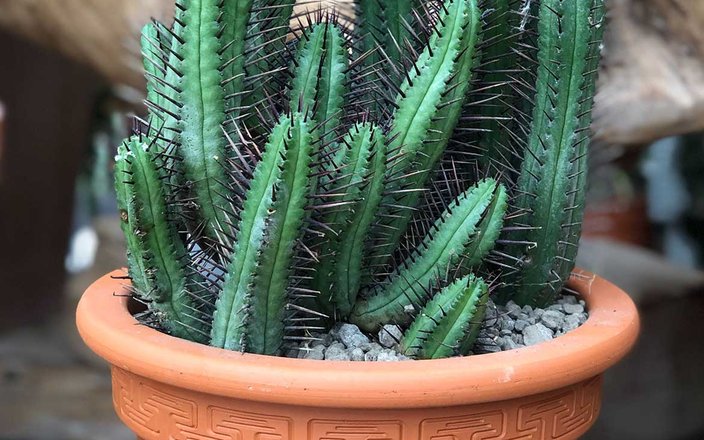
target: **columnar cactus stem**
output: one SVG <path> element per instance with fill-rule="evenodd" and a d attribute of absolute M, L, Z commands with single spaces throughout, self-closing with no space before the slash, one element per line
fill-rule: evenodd
<path fill-rule="evenodd" d="M 514 243 L 509 252 L 521 261 L 504 290 L 504 297 L 511 296 L 520 304 L 543 306 L 549 305 L 560 291 L 574 267 L 583 214 L 586 166 L 586 150 L 589 140 L 589 126 L 603 27 L 603 0 L 543 0 L 540 5 L 538 28 L 538 70 L 533 117 L 517 190 L 516 207 L 525 214 L 514 219 L 513 224 L 521 229 L 509 236 L 509 241 Z"/>
<path fill-rule="evenodd" d="M 125 142 L 119 149 L 116 159 L 116 187 L 122 228 L 127 240 L 130 277 L 137 294 L 145 300 L 157 319 L 159 325 L 175 336 L 199 342 L 207 341 L 206 321 L 201 306 L 192 292 L 184 262 L 187 252 L 170 217 L 171 210 L 167 204 L 168 194 L 164 180 L 164 168 L 158 164 L 158 159 L 154 154 L 152 141 L 135 137 Z"/>
<path fill-rule="evenodd" d="M 314 145 L 315 139 L 310 122 L 300 112 L 282 117 L 270 136 L 263 155 L 254 172 L 244 203 L 237 230 L 237 237 L 214 316 L 211 344 L 218 347 L 264 354 L 274 354 L 280 349 L 284 333 L 284 307 L 287 302 L 288 276 L 296 242 L 302 227 L 309 198 L 312 180 L 310 168 L 314 158 Z"/>
<path fill-rule="evenodd" d="M 342 206 L 326 217 L 326 222 L 334 231 L 320 252 L 320 259 L 315 278 L 315 287 L 321 294 L 320 298 L 328 311 L 333 307 L 329 303 L 334 304 L 340 316 L 348 316 L 357 299 L 362 282 L 364 259 L 368 251 L 367 236 L 382 198 L 384 176 L 386 140 L 380 128 L 370 123 L 356 124 L 342 140 L 344 158 L 339 165 L 338 172 L 333 178 L 329 191 L 334 194 L 345 194 L 338 199 Z"/>

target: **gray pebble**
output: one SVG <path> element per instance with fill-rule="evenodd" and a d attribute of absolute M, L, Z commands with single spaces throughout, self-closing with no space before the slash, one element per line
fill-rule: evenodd
<path fill-rule="evenodd" d="M 493 338 L 486 338 L 478 337 L 474 343 L 480 345 L 485 346 L 492 345 L 496 345 L 496 340 Z"/>
<path fill-rule="evenodd" d="M 542 316 L 545 311 L 542 309 L 536 309 L 535 308 L 533 317 L 534 316 L 538 319 Z"/>
<path fill-rule="evenodd" d="M 588 314 L 586 313 L 582 313 L 578 315 L 580 325 L 585 323 L 586 322 L 588 318 Z"/>
<path fill-rule="evenodd" d="M 372 362 L 377 361 L 380 351 L 370 351 L 372 352 L 365 353 L 364 356 L 364 361 L 367 362 Z"/>
<path fill-rule="evenodd" d="M 516 319 L 521 316 L 520 315 L 522 311 L 522 308 L 518 305 L 512 301 L 509 301 L 507 305 L 506 306 L 507 311 L 509 316 L 515 319 Z"/>
<path fill-rule="evenodd" d="M 564 307 L 564 312 L 568 314 L 579 314 L 584 312 L 584 306 L 581 306 L 583 305 L 576 303 L 578 304 L 565 304 Z"/>
<path fill-rule="evenodd" d="M 548 306 L 546 310 L 553 311 L 563 312 L 565 311 L 562 304 L 554 304 L 549 306 Z"/>
<path fill-rule="evenodd" d="M 522 332 L 530 323 L 526 320 L 522 319 L 518 319 L 515 323 L 514 328 L 515 331 Z"/>
<path fill-rule="evenodd" d="M 352 361 L 364 361 L 365 359 L 365 352 L 360 348 L 354 348 L 350 353 L 350 357 Z"/>
<path fill-rule="evenodd" d="M 335 341 L 332 345 L 325 350 L 325 360 L 338 361 L 347 361 L 351 360 L 350 354 L 343 345 Z"/>
<path fill-rule="evenodd" d="M 554 310 L 546 310 L 541 317 L 541 323 L 550 329 L 555 330 L 559 329 L 561 327 L 565 317 L 564 313 Z"/>
<path fill-rule="evenodd" d="M 378 351 L 382 350 L 383 347 L 379 344 L 375 342 L 372 342 L 368 343 L 362 344 L 358 347 L 360 348 L 365 352 Z"/>
<path fill-rule="evenodd" d="M 396 352 L 386 349 L 379 352 L 379 353 L 376 360 L 379 362 L 394 362 L 399 360 Z"/>
<path fill-rule="evenodd" d="M 511 337 L 515 344 L 519 346 L 524 346 L 524 339 L 523 335 L 514 333 Z"/>
<path fill-rule="evenodd" d="M 501 329 L 501 331 L 507 331 L 512 332 L 514 329 L 515 325 L 515 321 L 510 317 L 507 315 L 502 315 L 501 317 L 500 315 L 498 322 L 499 326 Z"/>
<path fill-rule="evenodd" d="M 345 323 L 340 325 L 338 329 L 338 336 L 341 342 L 348 348 L 352 349 L 357 348 L 361 345 L 365 343 L 369 343 L 370 341 L 368 337 L 362 333 L 360 329 L 356 325 L 350 324 Z"/>
<path fill-rule="evenodd" d="M 519 346 L 515 343 L 511 337 L 503 337 L 498 340 L 498 344 L 500 348 L 504 351 L 511 350 L 519 348 Z"/>
<path fill-rule="evenodd" d="M 539 323 L 537 324 L 531 325 L 525 328 L 523 332 L 524 341 L 525 345 L 529 346 L 539 344 L 539 343 L 551 340 L 553 337 L 553 332 L 549 328 Z"/>
<path fill-rule="evenodd" d="M 522 308 L 523 314 L 527 315 L 531 315 L 533 313 L 533 309 L 530 305 L 526 305 Z"/>
<path fill-rule="evenodd" d="M 580 324 L 578 315 L 569 315 L 567 316 L 566 316 L 562 326 L 561 329 L 564 332 L 568 332 L 572 330 L 574 330 L 579 327 Z"/>
<path fill-rule="evenodd" d="M 561 303 L 566 305 L 567 304 L 571 305 L 578 304 L 578 301 L 576 297 L 572 295 L 567 295 L 563 297 L 560 300 Z"/>
<path fill-rule="evenodd" d="M 489 345 L 485 346 L 476 346 L 475 349 L 475 353 L 478 354 L 485 354 L 498 352 L 502 351 L 500 346 L 496 345 Z"/>
<path fill-rule="evenodd" d="M 322 345 L 317 345 L 306 351 L 305 350 L 301 350 L 303 354 L 303 359 L 324 360 L 325 358 L 325 347 Z"/>
<path fill-rule="evenodd" d="M 402 330 L 396 325 L 386 325 L 378 332 L 378 338 L 379 342 L 383 347 L 390 348 L 394 347 L 401 339 L 403 335 Z"/>

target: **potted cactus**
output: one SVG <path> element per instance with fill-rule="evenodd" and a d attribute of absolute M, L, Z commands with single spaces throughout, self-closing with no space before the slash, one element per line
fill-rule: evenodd
<path fill-rule="evenodd" d="M 128 269 L 107 275 L 88 289 L 78 308 L 78 328 L 89 347 L 112 364 L 115 408 L 124 422 L 142 439 L 309 439 L 576 438 L 590 427 L 599 411 L 601 373 L 627 353 L 637 335 L 638 317 L 626 294 L 602 279 L 574 269 L 582 215 L 590 119 L 604 20 L 603 0 L 441 0 L 435 1 L 357 0 L 355 17 L 323 10 L 294 15 L 292 0 L 176 0 L 174 24 L 149 23 L 141 32 L 149 112 L 119 148 L 115 168 L 118 203 L 128 247 Z M 581 295 L 590 313 L 582 327 L 548 342 L 512 351 L 470 356 L 490 301 L 526 308 L 551 306 L 566 289 Z M 405 362 L 339 362 L 285 358 L 287 347 L 306 348 L 339 323 L 353 324 L 370 336 L 389 324 L 402 331 L 397 347 Z"/>

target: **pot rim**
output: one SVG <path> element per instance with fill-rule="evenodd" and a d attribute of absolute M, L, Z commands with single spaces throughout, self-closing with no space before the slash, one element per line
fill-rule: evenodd
<path fill-rule="evenodd" d="M 636 308 L 630 297 L 613 284 L 586 271 L 574 270 L 569 284 L 586 302 L 590 315 L 586 323 L 575 330 L 545 343 L 509 351 L 465 357 L 388 363 L 323 361 L 283 358 L 234 352 L 195 343 L 173 337 L 139 324 L 127 309 L 126 283 L 123 269 L 103 276 L 90 286 L 82 297 L 77 310 L 77 327 L 82 338 L 91 349 L 114 366 L 165 384 L 215 395 L 253 401 L 292 405 L 346 408 L 420 408 L 475 404 L 516 398 L 557 389 L 597 376 L 622 359 L 635 343 L 639 329 L 639 320 Z"/>

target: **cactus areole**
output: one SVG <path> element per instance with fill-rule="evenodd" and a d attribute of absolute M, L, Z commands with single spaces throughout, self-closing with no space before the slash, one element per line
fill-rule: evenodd
<path fill-rule="evenodd" d="M 130 294 L 145 306 L 139 321 L 169 335 L 222 349 L 264 355 L 281 355 L 289 341 L 305 341 L 343 321 L 372 334 L 389 323 L 405 331 L 398 347 L 413 359 L 436 359 L 470 354 L 489 300 L 545 307 L 552 303 L 573 270 L 582 217 L 590 120 L 604 24 L 603 0 L 439 0 L 433 1 L 357 0 L 353 16 L 331 9 L 294 12 L 294 0 L 176 0 L 173 24 L 151 22 L 143 28 L 141 41 L 147 84 L 147 116 L 136 119 L 134 134 L 117 148 L 115 179 L 123 230 L 127 240 Z"/>

